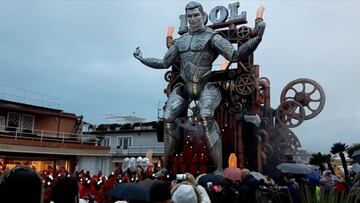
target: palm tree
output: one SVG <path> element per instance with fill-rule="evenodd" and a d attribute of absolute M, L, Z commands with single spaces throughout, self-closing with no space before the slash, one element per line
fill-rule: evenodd
<path fill-rule="evenodd" d="M 350 158 L 351 156 L 352 158 L 353 153 L 358 150 L 360 150 L 360 143 L 355 143 L 353 144 L 349 147 L 347 151 Z"/>
<path fill-rule="evenodd" d="M 325 169 L 324 163 L 326 163 L 328 165 L 328 169 L 334 174 L 334 170 L 330 162 L 331 162 L 331 155 L 329 154 L 323 154 L 319 152 L 317 153 L 313 153 L 311 156 L 309 164 L 320 166 L 319 167 L 321 174 Z"/>
<path fill-rule="evenodd" d="M 323 154 L 322 155 L 319 151 L 318 153 L 315 153 L 311 154 L 310 161 L 308 162 L 312 165 L 320 166 L 319 167 L 319 169 L 321 173 L 325 170 L 325 165 L 324 167 L 325 160 Z"/>
<path fill-rule="evenodd" d="M 349 182 L 349 179 L 347 165 L 345 157 L 344 152 L 347 151 L 348 146 L 344 143 L 338 142 L 339 143 L 334 143 L 332 147 L 331 148 L 330 152 L 335 155 L 335 154 L 339 153 L 339 156 L 341 160 L 343 168 L 344 168 L 344 173 L 346 182 Z"/>
<path fill-rule="evenodd" d="M 335 174 L 334 169 L 331 163 L 333 159 L 330 157 L 332 157 L 331 154 L 324 154 L 325 158 L 324 156 L 325 161 L 327 164 L 328 168 L 331 172 L 334 176 Z"/>

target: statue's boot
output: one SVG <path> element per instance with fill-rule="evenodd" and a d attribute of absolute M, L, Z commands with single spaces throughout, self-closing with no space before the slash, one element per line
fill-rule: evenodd
<path fill-rule="evenodd" d="M 222 168 L 222 144 L 221 140 L 219 131 L 220 132 L 219 128 L 217 124 L 213 119 L 203 118 L 201 122 L 202 125 L 204 129 L 204 132 L 208 149 L 209 149 L 210 156 L 217 170 L 221 170 Z"/>
<path fill-rule="evenodd" d="M 168 165 L 168 157 L 170 156 L 174 156 L 176 151 L 176 148 L 179 143 L 179 136 L 180 138 L 179 130 L 178 126 L 174 123 L 170 122 L 165 122 L 164 125 L 164 167 L 167 167 Z"/>
<path fill-rule="evenodd" d="M 211 149 L 210 152 L 210 156 L 212 157 L 213 161 L 214 164 L 217 170 L 221 170 L 222 168 L 222 144 L 221 139 L 218 139 L 218 140 Z"/>

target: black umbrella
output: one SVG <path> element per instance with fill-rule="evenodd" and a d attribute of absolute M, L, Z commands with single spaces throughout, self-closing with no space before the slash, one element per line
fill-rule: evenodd
<path fill-rule="evenodd" d="M 108 190 L 105 194 L 109 196 L 115 197 L 121 199 L 139 200 L 142 201 L 150 201 L 150 187 L 146 187 L 144 184 L 126 183 L 121 183 L 123 184 L 118 184 L 118 185 Z"/>
<path fill-rule="evenodd" d="M 298 174 L 308 174 L 313 171 L 312 170 L 310 167 L 304 164 L 296 163 L 282 163 L 278 165 L 277 164 L 277 168 L 283 173 Z"/>
<path fill-rule="evenodd" d="M 223 185 L 225 183 L 225 179 L 224 177 L 220 175 L 211 174 L 208 174 L 201 176 L 198 181 L 198 185 L 199 184 L 204 187 L 207 187 L 207 182 L 212 182 L 213 185 Z"/>

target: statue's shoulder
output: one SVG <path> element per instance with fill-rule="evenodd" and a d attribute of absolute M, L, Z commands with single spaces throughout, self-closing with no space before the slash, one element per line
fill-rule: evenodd
<path fill-rule="evenodd" d="M 206 33 L 212 35 L 214 35 L 218 33 L 212 29 L 207 27 L 206 29 Z"/>
<path fill-rule="evenodd" d="M 178 38 L 179 42 L 181 40 L 187 39 L 186 38 L 190 37 L 190 33 L 188 32 L 182 35 Z"/>

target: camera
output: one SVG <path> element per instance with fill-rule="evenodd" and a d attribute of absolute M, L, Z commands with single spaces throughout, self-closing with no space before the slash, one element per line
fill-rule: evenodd
<path fill-rule="evenodd" d="M 213 186 L 213 183 L 211 182 L 207 182 L 207 186 L 210 190 Z"/>
<path fill-rule="evenodd" d="M 186 178 L 186 174 L 176 174 L 176 180 L 186 180 L 187 176 Z"/>

